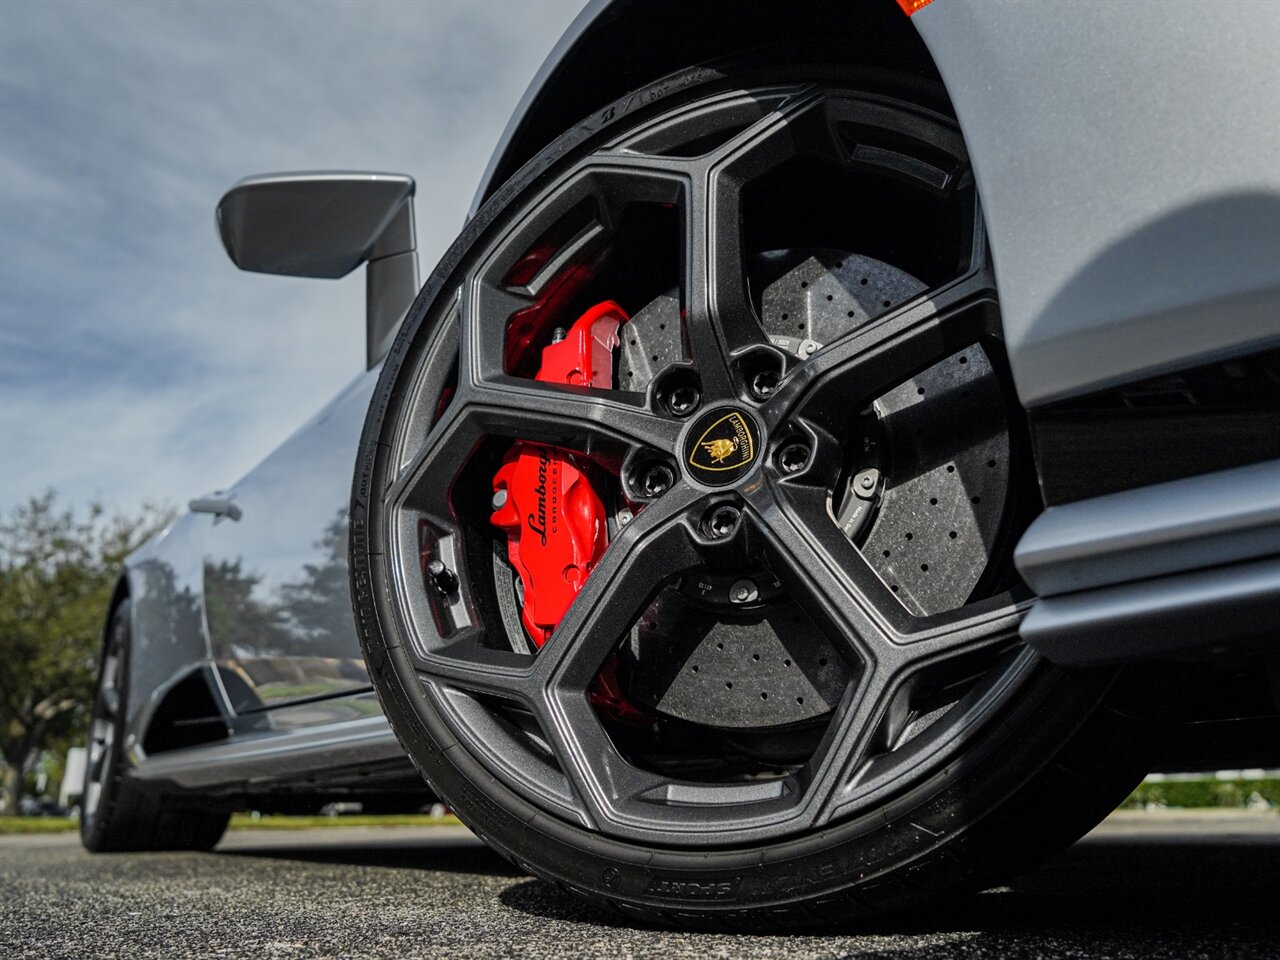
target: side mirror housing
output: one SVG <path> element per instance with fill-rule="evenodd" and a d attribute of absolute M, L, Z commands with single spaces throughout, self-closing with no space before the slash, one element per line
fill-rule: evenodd
<path fill-rule="evenodd" d="M 419 291 L 413 200 L 415 184 L 411 177 L 395 174 L 348 172 L 261 175 L 244 179 L 231 188 L 218 203 L 217 220 L 222 242 L 231 260 L 242 270 L 283 275 L 337 279 L 366 262 L 366 363 L 371 368 L 386 354 L 401 320 Z"/>

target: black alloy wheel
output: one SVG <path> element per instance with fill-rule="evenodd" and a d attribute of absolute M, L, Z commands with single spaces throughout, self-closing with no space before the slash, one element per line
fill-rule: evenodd
<path fill-rule="evenodd" d="M 563 136 L 503 187 L 466 229 L 417 298 L 384 368 L 363 435 L 351 507 L 353 595 L 367 660 L 392 726 L 426 777 L 475 831 L 526 869 L 632 916 L 693 924 L 776 925 L 833 921 L 999 878 L 1069 842 L 1095 823 L 1131 788 L 1171 687 L 1153 672 L 1066 672 L 1044 665 L 1018 642 L 1017 625 L 1033 598 L 1012 569 L 1011 546 L 1040 506 L 1020 412 L 1004 365 L 997 295 L 963 140 L 938 90 L 884 76 L 792 67 L 783 73 L 696 69 L 652 85 Z M 516 443 L 555 453 L 582 473 L 608 512 L 607 547 L 544 643 L 521 623 L 527 591 L 490 516 L 506 493 L 493 479 Z M 535 380 L 539 351 L 603 299 L 623 309 L 606 389 Z M 1063 757 L 1088 749 L 1090 775 L 1061 776 Z"/>

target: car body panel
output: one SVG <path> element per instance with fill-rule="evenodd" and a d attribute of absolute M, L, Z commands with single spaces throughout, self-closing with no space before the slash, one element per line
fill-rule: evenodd
<path fill-rule="evenodd" d="M 126 748 L 137 755 L 142 734 L 157 704 L 176 681 L 211 662 L 204 622 L 203 597 L 203 536 L 208 517 L 185 513 L 126 560 L 126 577 L 130 601 L 133 654 L 129 659 L 131 696 L 127 699 Z"/>
<path fill-rule="evenodd" d="M 1273 4 L 1072 3 L 938 0 L 911 18 L 934 56 L 964 131 L 982 201 L 1000 296 L 1007 353 L 1019 398 L 1029 409 L 1160 374 L 1273 347 L 1280 342 L 1280 80 L 1276 67 L 1280 6 Z M 1047 511 L 1034 523 L 1017 548 L 1018 569 L 1042 597 L 1021 626 L 1024 640 L 1054 661 L 1081 664 L 1207 652 L 1260 639 L 1280 608 L 1279 538 L 1274 523 L 1280 495 L 1275 464 L 1264 464 L 1083 500 Z"/>
<path fill-rule="evenodd" d="M 251 785 L 311 777 L 330 771 L 402 760 L 406 755 L 380 710 L 376 715 L 324 724 L 284 729 L 156 755 L 137 765 L 135 775 L 141 779 L 174 784 L 185 789 L 211 788 L 233 783 Z"/>
<path fill-rule="evenodd" d="M 1021 631 L 1030 646 L 1054 662 L 1075 666 L 1088 666 L 1162 657 L 1200 658 L 1230 651 L 1238 653 L 1275 648 L 1277 616 L 1280 611 L 1280 556 L 1273 554 L 1262 558 L 1230 565 L 1203 568 L 1041 599 L 1034 605 L 1023 622 Z"/>
<path fill-rule="evenodd" d="M 1010 360 L 1021 401 L 1029 408 L 1157 373 L 1280 344 L 1280 124 L 1280 82 L 1275 68 L 1280 6 L 1273 4 L 979 0 L 935 0 L 909 18 L 930 50 L 961 122 L 983 204 L 997 275 Z M 613 17 L 645 18 L 671 11 L 621 0 L 590 0 L 542 64 L 502 134 L 475 195 L 472 214 L 493 191 L 532 115 L 553 109 L 546 91 L 568 69 L 589 83 L 592 66 L 633 52 L 606 47 L 601 25 Z M 843 7 L 852 19 L 871 15 L 865 4 Z M 787 38 L 788 25 L 779 23 L 778 42 Z"/>
<path fill-rule="evenodd" d="M 206 618 L 213 658 L 218 665 L 235 671 L 245 680 L 240 701 L 230 704 L 237 713 L 370 687 L 351 612 L 347 558 L 347 513 L 355 450 L 377 374 L 377 369 L 360 374 L 326 407 L 230 489 L 227 494 L 241 512 L 241 519 L 212 518 L 205 536 L 204 591 Z"/>
<path fill-rule="evenodd" d="M 1054 661 L 1078 665 L 1113 663 L 1140 657 L 1203 655 L 1232 646 L 1274 644 L 1280 622 L 1280 461 L 1270 461 L 1125 491 L 1047 509 L 1033 522 L 1014 552 L 1018 569 L 1040 598 L 1021 625 L 1022 636 L 1031 646 Z"/>
<path fill-rule="evenodd" d="M 318 414 L 300 428 L 225 494 L 239 509 L 240 520 L 188 511 L 126 560 L 135 656 L 130 657 L 130 689 L 146 693 L 130 697 L 125 738 L 132 758 L 144 767 L 157 758 L 148 758 L 141 744 L 157 706 L 177 683 L 203 670 L 232 738 L 270 735 L 305 727 L 324 727 L 378 715 L 351 613 L 346 549 L 347 503 L 355 453 L 367 406 L 379 372 L 377 368 L 359 374 Z"/>
<path fill-rule="evenodd" d="M 1280 97 L 1276 60 L 1280 5 L 1260 3 L 1025 3 L 1006 0 L 937 0 L 912 17 L 939 67 L 965 134 L 983 206 L 999 286 L 1008 353 L 1020 398 L 1029 408 L 1146 376 L 1280 343 Z"/>
<path fill-rule="evenodd" d="M 1041 598 L 1157 576 L 1254 559 L 1280 552 L 1280 461 L 1270 461 L 1129 490 L 1047 509 L 1035 519 L 1018 544 L 1014 559 L 1023 578 Z"/>

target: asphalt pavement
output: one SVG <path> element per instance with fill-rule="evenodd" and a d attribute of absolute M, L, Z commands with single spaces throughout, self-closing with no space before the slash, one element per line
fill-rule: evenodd
<path fill-rule="evenodd" d="M 1280 815 L 1274 812 L 1171 812 L 1117 814 L 1066 853 L 1010 885 L 919 914 L 823 935 L 735 936 L 636 929 L 611 923 L 542 882 L 518 873 L 460 828 L 325 828 L 302 831 L 236 831 L 213 854 L 86 855 L 74 834 L 0 838 L 0 956 L 15 958 L 99 957 L 104 958 L 520 957 L 662 958 L 1001 958 L 1280 958 Z"/>

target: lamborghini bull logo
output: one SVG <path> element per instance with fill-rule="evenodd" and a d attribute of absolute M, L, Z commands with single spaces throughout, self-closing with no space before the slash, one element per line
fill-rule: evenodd
<path fill-rule="evenodd" d="M 713 463 L 718 464 L 723 463 L 728 457 L 739 449 L 740 441 L 736 438 L 732 440 L 722 438 L 718 438 L 713 440 L 701 443 Z"/>
<path fill-rule="evenodd" d="M 749 470 L 757 455 L 757 438 L 752 420 L 744 413 L 722 409 L 708 413 L 695 425 L 686 442 L 685 451 L 686 461 L 693 476 L 705 484 L 719 486 L 732 482 Z"/>

